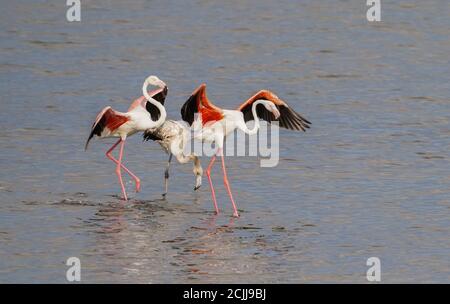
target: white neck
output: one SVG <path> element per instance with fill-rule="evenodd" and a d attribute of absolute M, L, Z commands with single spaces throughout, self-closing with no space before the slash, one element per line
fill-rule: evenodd
<path fill-rule="evenodd" d="M 247 134 L 252 135 L 253 135 L 257 133 L 260 127 L 259 117 L 257 115 L 256 110 L 256 106 L 259 104 L 263 104 L 263 102 L 261 101 L 257 101 L 253 103 L 252 108 L 252 112 L 255 124 L 254 125 L 253 129 L 248 129 L 248 128 L 245 123 L 239 128 Z"/>
<path fill-rule="evenodd" d="M 160 116 L 158 120 L 154 121 L 152 119 L 152 126 L 148 128 L 154 128 L 160 126 L 166 119 L 167 114 L 165 108 L 157 101 L 151 97 L 148 93 L 147 88 L 150 84 L 147 80 L 144 83 L 142 88 L 143 94 L 147 100 L 149 102 L 156 106 L 157 108 L 160 112 Z M 150 119 L 151 121 L 151 116 Z"/>

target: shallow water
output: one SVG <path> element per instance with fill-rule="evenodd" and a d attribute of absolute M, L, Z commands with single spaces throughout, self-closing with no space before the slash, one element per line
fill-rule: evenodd
<path fill-rule="evenodd" d="M 382 282 L 450 282 L 450 254 L 449 225 L 450 171 L 449 162 L 450 134 L 449 1 L 408 1 L 404 3 L 382 3 L 382 23 L 367 23 L 365 1 L 205 1 L 82 1 L 82 22 L 69 23 L 65 19 L 65 1 L 1 1 L 0 18 L 0 130 L 0 282 L 65 282 L 66 259 L 74 255 L 82 260 L 82 282 L 197 283 L 260 283 L 345 282 L 366 283 L 367 258 L 377 256 L 382 262 Z M 168 199 L 162 200 L 164 167 L 167 157 L 156 143 L 142 143 L 139 136 L 131 137 L 126 148 L 126 164 L 142 178 L 142 192 L 134 196 L 131 180 L 126 185 L 133 198 L 125 204 L 118 200 L 119 188 L 112 164 L 103 155 L 113 141 L 93 141 L 87 153 L 82 150 L 95 114 L 106 104 L 123 111 L 139 93 L 143 78 L 154 73 L 170 85 L 166 107 L 171 117 L 179 120 L 179 108 L 196 85 L 207 81 L 210 100 L 225 108 L 234 108 L 256 90 L 268 87 L 313 122 L 313 128 L 304 134 L 281 130 L 279 166 L 262 169 L 256 157 L 227 157 L 231 183 L 242 217 L 231 219 L 231 207 L 222 183 L 218 164 L 213 175 L 223 213 L 215 217 L 206 178 L 199 192 L 193 192 L 194 179 L 190 165 L 173 165 Z"/>

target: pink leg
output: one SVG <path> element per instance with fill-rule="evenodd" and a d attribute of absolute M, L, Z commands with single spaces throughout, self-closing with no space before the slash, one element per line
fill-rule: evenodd
<path fill-rule="evenodd" d="M 121 168 L 122 168 L 135 180 L 136 188 L 136 192 L 139 192 L 140 190 L 140 179 L 127 168 L 126 169 L 125 165 L 121 164 Z M 116 164 L 120 163 L 113 157 L 112 152 L 117 146 L 121 141 L 121 139 L 120 139 L 106 152 L 106 156 Z"/>
<path fill-rule="evenodd" d="M 122 178 L 121 171 L 121 165 L 123 156 L 123 152 L 124 148 L 125 140 L 121 140 L 121 144 L 120 149 L 119 158 L 116 170 L 117 177 L 118 176 L 122 191 L 124 198 L 125 201 L 127 201 L 127 197 L 125 189 Z"/>
<path fill-rule="evenodd" d="M 219 214 L 219 211 L 216 199 L 215 191 L 213 186 L 210 174 L 211 169 L 215 161 L 216 157 L 216 155 L 214 155 L 211 160 L 207 168 L 206 172 L 211 190 L 213 201 L 216 213 L 217 214 Z"/>
<path fill-rule="evenodd" d="M 226 170 L 224 159 L 224 157 L 221 149 L 218 150 L 220 151 L 217 151 L 221 153 L 222 166 L 224 182 L 225 185 L 230 198 L 233 206 L 234 211 L 233 216 L 238 217 L 239 217 L 238 211 L 237 210 L 236 205 L 234 201 L 230 187 L 227 175 Z"/>

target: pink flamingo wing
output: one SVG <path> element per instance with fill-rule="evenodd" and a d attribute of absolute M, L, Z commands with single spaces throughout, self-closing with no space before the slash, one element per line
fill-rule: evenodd
<path fill-rule="evenodd" d="M 127 122 L 129 118 L 123 114 L 118 112 L 114 110 L 109 106 L 103 109 L 103 110 L 99 112 L 93 125 L 92 126 L 91 131 L 85 146 L 85 149 L 87 149 L 90 140 L 96 135 L 100 137 L 104 137 L 108 136 L 122 125 Z"/>
<path fill-rule="evenodd" d="M 211 121 L 215 121 L 219 120 L 223 118 L 223 110 L 210 102 L 206 94 L 206 84 L 203 83 L 193 92 L 189 98 L 184 104 L 181 110 L 182 119 L 187 122 L 191 125 L 193 122 L 195 113 L 200 113 L 203 125 Z"/>

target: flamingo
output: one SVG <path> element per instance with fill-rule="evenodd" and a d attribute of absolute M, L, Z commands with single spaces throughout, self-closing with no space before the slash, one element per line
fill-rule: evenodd
<path fill-rule="evenodd" d="M 179 163 L 183 164 L 192 160 L 194 165 L 193 170 L 196 180 L 194 191 L 198 190 L 201 187 L 203 170 L 202 169 L 200 160 L 195 154 L 185 155 L 183 153 L 185 146 L 190 141 L 190 130 L 184 121 L 165 120 L 163 124 L 156 128 L 149 129 L 144 132 L 143 137 L 144 141 L 152 140 L 158 142 L 163 149 L 169 156 L 164 175 L 165 192 L 161 195 L 164 197 L 168 194 L 168 184 L 170 164 L 174 154 Z M 161 95 L 157 90 L 152 98 L 157 98 L 160 103 L 164 104 L 167 94 Z"/>
<path fill-rule="evenodd" d="M 306 119 L 289 107 L 287 103 L 283 101 L 270 91 L 266 90 L 261 90 L 252 96 L 235 110 L 230 110 L 222 109 L 212 104 L 209 100 L 206 94 L 206 84 L 202 84 L 194 91 L 182 107 L 181 112 L 182 118 L 198 132 L 193 138 L 206 142 L 215 143 L 217 149 L 210 162 L 206 170 L 216 214 L 219 213 L 214 189 L 211 178 L 211 170 L 216 159 L 216 156 L 221 156 L 222 167 L 224 184 L 226 188 L 234 210 L 233 217 L 239 217 L 235 202 L 233 198 L 227 175 L 223 153 L 223 143 L 226 136 L 237 128 L 250 135 L 256 134 L 260 127 L 259 118 L 263 119 L 269 123 L 273 121 L 278 121 L 281 127 L 292 130 L 300 130 L 305 131 L 311 123 Z M 248 129 L 245 123 L 252 120 L 255 122 L 253 129 Z M 195 119 L 195 113 L 199 113 L 197 119 Z"/>
<path fill-rule="evenodd" d="M 160 126 L 166 120 L 166 112 L 163 105 L 165 97 L 167 93 L 167 85 L 156 76 L 150 76 L 144 80 L 142 90 L 144 95 L 133 102 L 125 113 L 114 110 L 109 106 L 104 108 L 97 116 L 95 121 L 92 126 L 91 131 L 85 146 L 85 150 L 87 150 L 89 142 L 95 135 L 101 138 L 114 137 L 119 137 L 119 140 L 106 152 L 106 156 L 117 165 L 116 170 L 124 200 L 128 200 L 121 174 L 121 169 L 125 170 L 135 181 L 136 192 L 140 192 L 140 179 L 126 167 L 122 163 L 125 142 L 127 137 L 141 131 Z M 112 154 L 112 151 L 120 144 L 120 149 L 118 161 Z M 148 93 L 146 89 L 150 84 L 159 88 Z"/>
<path fill-rule="evenodd" d="M 145 130 L 143 137 L 145 141 L 153 140 L 159 143 L 161 147 L 165 150 L 169 157 L 165 171 L 164 178 L 165 192 L 161 195 L 165 197 L 168 191 L 169 170 L 171 161 L 174 155 L 179 163 L 183 164 L 193 160 L 193 170 L 196 180 L 194 188 L 194 192 L 200 188 L 202 181 L 202 177 L 203 171 L 199 157 L 194 154 L 185 155 L 183 152 L 186 145 L 190 139 L 190 130 L 183 121 L 166 120 L 162 125 L 156 128 Z"/>

